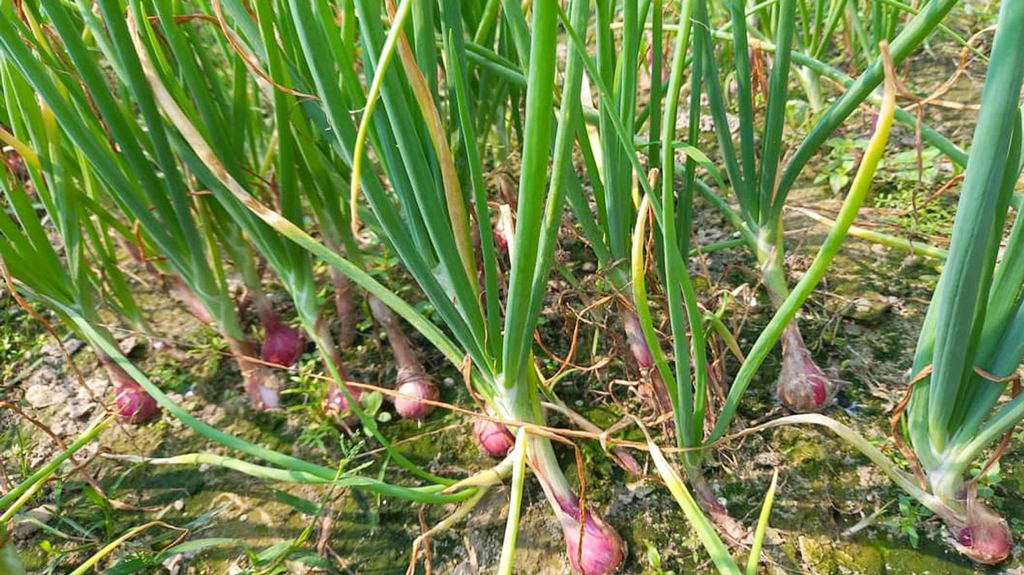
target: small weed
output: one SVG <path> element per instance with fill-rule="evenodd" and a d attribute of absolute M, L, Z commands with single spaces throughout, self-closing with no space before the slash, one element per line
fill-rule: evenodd
<path fill-rule="evenodd" d="M 867 139 L 855 139 L 847 137 L 833 137 L 826 142 L 829 149 L 825 165 L 814 181 L 819 184 L 827 181 L 833 194 L 838 195 L 848 186 L 857 167 L 860 156 L 858 151 L 863 149 L 867 143 Z"/>
<path fill-rule="evenodd" d="M 951 206 L 939 199 L 914 209 L 915 201 L 913 187 L 906 186 L 879 193 L 874 202 L 876 207 L 891 209 L 900 213 L 890 220 L 903 228 L 927 235 L 941 235 L 946 236 L 951 233 L 953 221 L 955 214 L 955 206 Z M 919 194 L 915 200 L 920 203 L 924 198 Z"/>
<path fill-rule="evenodd" d="M 287 409 L 291 412 L 299 412 L 307 423 L 296 440 L 298 446 L 311 449 L 325 457 L 334 466 L 362 451 L 364 443 L 356 440 L 341 430 L 321 412 L 321 407 L 326 383 L 320 378 L 321 372 L 319 360 L 315 354 L 305 354 L 298 362 L 296 371 L 290 376 L 291 385 L 281 392 L 285 396 L 296 396 L 302 399 Z"/>
<path fill-rule="evenodd" d="M 656 546 L 650 540 L 645 540 L 644 542 L 646 549 L 646 559 L 649 567 L 644 571 L 645 575 L 675 575 L 675 572 L 670 570 L 664 570 L 661 556 Z"/>
<path fill-rule="evenodd" d="M 905 495 L 899 495 L 896 515 L 885 520 L 881 524 L 894 532 L 907 537 L 914 549 L 918 548 L 920 541 L 920 534 L 917 527 L 923 520 L 931 516 L 932 512 L 917 502 L 912 497 Z"/>
<path fill-rule="evenodd" d="M 997 506 L 1002 502 L 1002 498 L 995 494 L 994 487 L 1002 482 L 1001 470 L 999 462 L 997 460 L 985 474 L 979 478 L 978 477 L 983 470 L 979 467 L 975 467 L 970 470 L 972 478 L 978 478 L 976 483 L 978 497 L 982 499 L 989 500 Z"/>
<path fill-rule="evenodd" d="M 0 302 L 0 381 L 7 381 L 12 378 L 21 375 L 27 369 L 25 365 L 38 355 L 38 351 L 46 341 L 48 337 L 37 322 L 8 297 L 4 297 Z"/>

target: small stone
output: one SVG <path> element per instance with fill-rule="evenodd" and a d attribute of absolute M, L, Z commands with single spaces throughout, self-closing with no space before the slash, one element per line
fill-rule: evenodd
<path fill-rule="evenodd" d="M 49 386 L 41 384 L 37 384 L 28 388 L 25 393 L 25 399 L 29 405 L 35 408 L 43 408 L 64 402 L 67 398 L 65 393 L 55 390 Z"/>
<path fill-rule="evenodd" d="M 185 504 L 184 500 L 180 499 L 178 499 L 173 503 L 173 507 L 176 511 L 180 511 L 184 509 L 185 505 Z"/>
<path fill-rule="evenodd" d="M 162 565 L 167 571 L 169 575 L 178 575 L 181 571 L 182 565 L 185 559 L 185 555 L 181 553 L 177 553 L 170 556 L 163 561 Z"/>
<path fill-rule="evenodd" d="M 480 501 L 467 523 L 474 529 L 499 526 L 503 524 L 507 516 L 507 505 L 508 494 L 502 489 L 493 489 Z"/>
<path fill-rule="evenodd" d="M 144 356 L 147 345 L 145 341 L 137 336 L 133 335 L 127 337 L 119 342 L 119 347 L 126 356 L 133 358 L 138 358 Z"/>
<path fill-rule="evenodd" d="M 25 383 L 27 387 L 39 384 L 52 385 L 58 380 L 58 371 L 54 368 L 46 364 L 44 364 L 29 376 Z"/>
<path fill-rule="evenodd" d="M 63 410 L 62 411 L 62 416 L 72 419 L 77 419 L 91 412 L 95 406 L 95 403 L 88 399 L 82 398 L 75 398 L 66 402 Z"/>
<path fill-rule="evenodd" d="M 61 417 L 56 419 L 51 428 L 54 433 L 61 437 L 69 437 L 77 434 L 80 430 L 80 424 L 77 420 Z"/>
<path fill-rule="evenodd" d="M 774 452 L 760 452 L 752 459 L 756 465 L 768 467 L 778 467 L 784 463 L 782 456 Z"/>
<path fill-rule="evenodd" d="M 848 306 L 845 313 L 848 317 L 861 322 L 872 322 L 877 320 L 892 306 L 888 298 L 874 291 L 867 291 L 852 301 L 852 305 Z"/>
<path fill-rule="evenodd" d="M 104 371 L 100 370 L 85 380 L 85 386 L 95 394 L 102 394 L 107 388 L 109 381 Z"/>
<path fill-rule="evenodd" d="M 64 354 L 61 349 L 61 345 L 55 342 L 51 342 L 42 346 L 40 353 L 43 355 L 55 358 L 63 359 Z M 73 338 L 63 342 L 64 351 L 66 351 L 68 355 L 73 355 L 83 347 L 84 343 L 80 340 Z"/>
<path fill-rule="evenodd" d="M 46 524 L 51 520 L 54 514 L 52 505 L 45 504 L 28 511 L 21 515 L 21 519 L 17 520 L 11 532 L 12 537 L 16 539 L 23 539 L 32 535 L 40 529 L 39 523 Z"/>

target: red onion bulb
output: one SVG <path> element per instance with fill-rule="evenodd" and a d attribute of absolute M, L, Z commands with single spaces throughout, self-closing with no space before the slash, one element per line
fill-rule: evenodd
<path fill-rule="evenodd" d="M 261 358 L 266 362 L 288 367 L 292 366 L 298 359 L 302 351 L 302 332 L 298 329 L 283 324 L 275 319 L 265 325 L 266 329 L 266 336 L 262 342 Z"/>
<path fill-rule="evenodd" d="M 479 418 L 474 422 L 473 429 L 473 438 L 482 451 L 491 456 L 497 458 L 505 457 L 513 448 L 515 443 L 515 438 L 511 432 L 502 424 L 485 419 Z"/>
<path fill-rule="evenodd" d="M 143 423 L 156 417 L 159 413 L 159 407 L 155 400 L 138 385 L 134 383 L 130 384 L 123 384 L 116 388 L 116 394 L 115 401 L 120 418 L 132 423 Z"/>
<path fill-rule="evenodd" d="M 433 411 L 434 406 L 420 400 L 436 401 L 439 397 L 439 390 L 427 377 L 419 375 L 399 385 L 396 390 L 399 395 L 395 397 L 394 402 L 395 409 L 402 417 L 414 419 L 423 419 Z M 399 382 L 405 380 L 400 370 L 398 377 Z"/>

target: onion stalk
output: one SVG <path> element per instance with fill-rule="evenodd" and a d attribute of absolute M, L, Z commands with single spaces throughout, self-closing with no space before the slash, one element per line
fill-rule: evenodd
<path fill-rule="evenodd" d="M 936 511 L 949 528 L 955 548 L 979 563 L 995 564 L 1008 557 L 1013 543 L 1006 521 L 977 498 L 974 480 L 968 481 L 965 476 L 985 450 L 1024 419 L 1024 399 L 1019 395 L 1003 406 L 998 404 L 1024 359 L 1020 335 L 1024 325 L 1021 296 L 1024 279 L 1020 258 L 1024 244 L 1024 219 L 1017 213 L 1000 259 L 1000 246 L 1014 188 L 1022 170 L 1022 129 L 1020 93 L 1024 71 L 1024 46 L 1020 41 L 1020 31 L 1024 25 L 1024 7 L 1016 2 L 1001 5 L 976 126 L 947 259 L 920 335 L 915 356 L 910 401 L 901 417 L 903 433 L 927 483 L 928 491 L 941 502 Z"/>
<path fill-rule="evenodd" d="M 747 56 L 748 26 L 742 2 L 731 2 L 731 27 L 740 122 L 738 155 L 730 129 L 716 61 L 711 52 L 712 39 L 706 0 L 699 0 L 694 14 L 698 23 L 695 46 L 701 46 L 700 54 L 694 56 L 702 75 L 701 84 L 706 92 L 727 177 L 739 206 L 738 213 L 723 202 L 713 201 L 738 227 L 759 264 L 764 285 L 776 312 L 790 294 L 785 275 L 782 212 L 785 201 L 799 173 L 810 157 L 820 149 L 826 139 L 883 80 L 883 64 L 879 55 L 845 94 L 824 114 L 787 164 L 782 164 L 783 132 L 790 75 L 801 77 L 804 68 L 791 68 L 795 43 L 799 44 L 796 1 L 784 1 L 779 4 L 774 29 L 773 55 L 760 153 L 756 153 L 755 122 L 750 80 L 752 67 Z M 794 411 L 821 411 L 836 396 L 837 384 L 825 375 L 812 359 L 795 324 L 784 341 L 783 376 L 778 383 L 778 395 L 781 402 Z M 898 65 L 937 27 L 955 2 L 944 1 L 931 4 L 917 15 L 892 42 L 891 58 Z M 813 42 L 819 54 L 827 37 L 821 37 Z M 712 195 L 709 189 L 700 187 L 703 196 Z M 688 171 L 696 167 L 693 161 L 687 160 Z M 805 67 L 810 63 L 806 57 L 798 62 Z M 680 235 L 679 240 L 687 245 L 689 239 Z M 832 16 L 830 28 L 836 24 Z"/>
<path fill-rule="evenodd" d="M 128 286 L 128 282 L 117 265 L 109 239 L 101 235 L 100 228 L 88 215 L 89 197 L 86 191 L 76 189 L 73 178 L 94 183 L 94 176 L 86 163 L 69 161 L 74 154 L 54 124 L 49 111 L 32 98 L 23 79 L 9 63 L 4 63 L 7 121 L 14 129 L 9 139 L 26 138 L 19 148 L 38 150 L 42 153 L 26 157 L 27 182 L 16 173 L 0 174 L 0 187 L 10 211 L 0 215 L 0 261 L 7 286 L 44 305 L 58 300 L 99 325 L 101 303 L 106 300 L 119 318 L 148 334 L 149 329 Z M 157 417 L 159 410 L 154 400 L 104 354 L 94 348 L 113 385 L 115 409 L 126 422 L 142 423 Z M 37 211 L 26 187 L 30 182 L 44 211 Z M 54 230 L 62 245 L 60 254 L 46 233 Z M 77 334 L 81 333 L 64 314 L 58 317 Z M 115 341 L 109 330 L 104 328 L 101 335 L 109 342 Z M 11 114 L 12 106 L 18 106 L 21 115 Z M 28 302 L 16 294 L 19 303 L 28 307 Z M 68 161 L 59 170 L 53 165 Z M 104 292 L 97 291 L 97 286 L 106 286 Z"/>
<path fill-rule="evenodd" d="M 386 332 L 397 365 L 396 390 L 399 394 L 394 400 L 395 409 L 403 417 L 415 419 L 423 419 L 433 410 L 433 406 L 420 400 L 436 401 L 439 397 L 439 391 L 435 383 L 427 376 L 397 318 L 385 304 L 371 295 L 368 302 L 373 316 Z"/>
<path fill-rule="evenodd" d="M 60 70 L 48 71 L 39 55 L 49 53 L 50 48 L 26 29 L 19 18 L 9 13 L 0 26 L 0 49 L 20 78 L 22 95 L 34 89 L 51 115 L 51 129 L 60 131 L 60 137 L 75 147 L 76 163 L 90 172 L 86 180 L 95 194 L 89 208 L 97 215 L 109 210 L 122 211 L 129 221 L 137 223 L 138 235 L 129 233 L 129 241 L 141 240 L 141 254 L 162 272 L 175 275 L 213 321 L 214 327 L 224 336 L 241 369 L 256 408 L 269 406 L 259 391 L 264 370 L 246 360 L 253 351 L 229 295 L 219 255 L 193 213 L 192 185 L 174 153 L 175 140 L 167 134 L 126 32 L 122 6 L 116 1 L 98 3 L 101 18 L 84 5 L 78 5 L 80 20 L 75 20 L 70 8 L 60 2 L 40 2 L 41 14 L 26 6 L 24 14 L 38 22 L 44 13 L 67 52 L 67 58 L 44 60 Z M 109 79 L 91 50 L 99 49 L 135 103 L 141 116 L 121 105 L 109 84 Z M 88 46 L 86 39 L 106 38 L 110 41 Z M 81 110 L 96 110 L 85 115 Z"/>
<path fill-rule="evenodd" d="M 691 201 L 695 187 L 694 168 L 706 159 L 693 149 L 687 149 L 688 169 L 683 173 L 686 181 L 677 203 L 674 190 L 674 153 L 665 151 L 661 158 L 663 172 L 659 191 L 644 196 L 635 226 L 632 253 L 633 293 L 644 334 L 651 346 L 655 363 L 672 393 L 674 421 L 678 446 L 692 448 L 683 455 L 682 465 L 698 496 L 701 507 L 714 518 L 725 535 L 734 542 L 742 538 L 742 529 L 724 513 L 703 479 L 702 468 L 706 454 L 693 449 L 718 440 L 730 425 L 742 393 L 772 347 L 782 337 L 790 359 L 801 363 L 787 367 L 804 378 L 810 372 L 817 378 L 816 385 L 800 385 L 812 391 L 811 401 L 817 404 L 828 398 L 828 389 L 799 339 L 799 334 L 790 323 L 796 311 L 820 280 L 843 240 L 870 188 L 871 181 L 888 139 L 895 108 L 895 84 L 891 81 L 886 84 L 884 101 L 875 131 L 837 220 L 808 271 L 792 293 L 778 303 L 779 310 L 757 340 L 741 366 L 724 405 L 710 433 L 706 432 L 708 363 L 702 313 L 682 254 L 688 252 L 688 240 L 692 226 Z M 671 368 L 660 346 L 648 303 L 646 280 L 646 232 L 649 211 L 656 216 L 661 228 L 659 249 L 665 270 L 664 283 L 672 332 L 675 369 Z M 674 118 L 682 80 L 683 50 L 686 26 L 676 35 L 677 47 L 667 94 L 666 117 Z M 690 102 L 690 142 L 696 142 L 696 117 L 700 112 L 699 90 L 695 87 Z M 685 3 L 681 21 L 689 21 L 688 9 L 695 10 L 700 21 L 701 0 Z M 701 62 L 700 53 L 708 47 L 696 33 L 694 62 Z M 674 139 L 674 121 L 664 128 L 663 140 Z M 691 81 L 700 86 L 702 67 L 695 65 Z"/>
<path fill-rule="evenodd" d="M 773 474 L 772 480 L 763 502 L 757 525 L 753 534 L 752 543 L 746 569 L 742 570 L 730 555 L 728 547 L 715 530 L 715 526 L 703 513 L 701 507 L 687 489 L 684 481 L 673 466 L 665 457 L 659 446 L 648 438 L 648 447 L 657 471 L 674 497 L 708 553 L 717 571 L 722 575 L 757 575 L 760 558 L 760 551 L 766 534 L 777 483 L 778 473 Z"/>
<path fill-rule="evenodd" d="M 569 174 L 567 181 L 568 202 L 597 258 L 605 278 L 615 292 L 629 294 L 627 264 L 635 215 L 634 180 L 645 176 L 629 159 L 636 157 L 636 147 L 630 139 L 624 142 L 617 137 L 615 122 L 630 135 L 638 129 L 638 97 L 641 91 L 638 70 L 645 58 L 640 57 L 640 46 L 643 40 L 643 25 L 650 11 L 655 22 L 661 22 L 664 8 L 661 1 L 641 3 L 627 2 L 621 5 L 621 35 L 618 44 L 611 24 L 618 14 L 615 2 L 598 1 L 596 13 L 596 58 L 592 65 L 590 82 L 615 88 L 601 100 L 596 126 L 584 126 L 582 114 L 576 118 L 577 143 L 583 153 L 589 182 L 593 189 L 593 203 L 585 194 L 576 172 Z M 659 371 L 654 368 L 649 344 L 641 332 L 633 302 L 622 300 L 618 302 L 618 314 L 626 342 L 626 347 L 641 376 L 641 395 L 658 414 L 671 412 L 670 395 Z M 657 134 L 660 125 L 663 76 L 661 49 L 650 57 L 649 126 L 652 134 Z M 653 136 L 647 148 L 650 158 L 657 158 L 660 142 Z M 580 101 L 579 105 L 590 108 L 591 102 Z M 660 44 L 660 32 L 654 36 Z"/>
<path fill-rule="evenodd" d="M 469 184 L 460 188 L 472 191 L 474 221 L 481 235 L 486 290 L 481 304 L 476 273 L 459 248 L 462 224 L 457 220 L 436 217 L 447 212 L 439 199 L 452 192 L 449 179 L 441 190 L 430 172 L 448 170 L 437 139 L 427 135 L 432 128 L 413 119 L 410 112 L 418 107 L 424 116 L 432 115 L 430 98 L 409 102 L 407 83 L 417 84 L 423 71 L 405 56 L 394 60 L 388 70 L 364 60 L 364 71 L 376 79 L 368 85 L 380 87 L 380 102 L 364 133 L 373 145 L 394 194 L 387 195 L 373 170 L 364 169 L 353 175 L 375 216 L 370 222 L 401 260 L 474 365 L 473 385 L 501 418 L 536 423 L 543 422 L 538 396 L 539 379 L 529 345 L 552 261 L 561 215 L 563 181 L 570 169 L 571 116 L 580 110 L 568 100 L 563 100 L 550 183 L 547 174 L 553 132 L 551 110 L 558 8 L 548 1 L 534 5 L 532 30 L 528 33 L 517 3 L 505 4 L 506 14 L 513 19 L 517 50 L 530 56 L 530 74 L 532 89 L 528 87 L 516 232 L 504 319 L 497 304 L 496 263 L 485 199 L 479 151 L 469 144 L 460 149 L 469 168 Z M 311 76 L 301 84 L 317 96 L 316 108 L 326 120 L 335 157 L 351 167 L 359 136 L 349 112 L 365 101 L 357 81 L 338 82 L 337 69 L 344 78 L 356 78 L 354 46 L 326 41 L 338 32 L 332 15 L 320 13 L 321 6 L 292 0 L 288 4 L 295 35 L 279 33 L 305 61 Z M 470 86 L 461 63 L 466 60 L 459 15 L 443 8 L 439 17 L 442 26 L 443 52 L 449 91 L 454 97 L 457 125 L 464 142 L 477 142 L 468 95 Z M 528 460 L 552 494 L 551 504 L 560 518 L 573 516 L 567 484 L 555 461 L 549 438 L 530 438 Z M 383 33 L 377 3 L 364 0 L 353 2 L 363 51 L 384 64 L 383 50 L 405 50 L 399 27 Z M 323 248 L 277 217 L 246 200 L 246 206 L 319 254 Z M 571 57 L 566 75 L 569 93 L 582 76 L 577 57 Z M 587 19 L 586 2 L 573 2 L 573 12 L 579 26 Z M 622 558 L 613 554 L 599 572 L 580 564 L 595 573 L 613 570 Z M 607 529 L 599 529 L 584 537 L 584 545 Z M 592 510 L 586 511 L 594 525 L 603 525 Z M 330 54 L 339 68 L 328 67 L 324 54 Z M 350 267 L 340 270 L 357 280 Z"/>

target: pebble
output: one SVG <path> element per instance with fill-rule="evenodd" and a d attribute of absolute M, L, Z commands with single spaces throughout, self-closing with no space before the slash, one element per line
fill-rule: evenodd
<path fill-rule="evenodd" d="M 80 423 L 76 420 L 62 417 L 57 419 L 51 426 L 51 430 L 60 437 L 69 437 L 77 434 L 80 430 Z"/>
<path fill-rule="evenodd" d="M 163 561 L 162 565 L 167 571 L 169 575 L 178 575 L 181 571 L 182 565 L 185 558 L 185 554 L 177 553 L 170 556 Z"/>
<path fill-rule="evenodd" d="M 52 518 L 54 514 L 52 505 L 45 504 L 28 511 L 22 515 L 22 519 L 18 520 L 11 531 L 12 537 L 16 539 L 23 539 L 32 535 L 40 529 L 38 523 L 47 524 Z M 30 518 L 35 521 L 29 521 Z"/>
<path fill-rule="evenodd" d="M 95 403 L 88 399 L 78 397 L 67 401 L 64 408 L 61 413 L 62 416 L 70 419 L 78 419 L 91 412 L 95 406 Z"/>
<path fill-rule="evenodd" d="M 32 408 L 43 408 L 63 402 L 67 399 L 67 395 L 47 385 L 41 384 L 36 384 L 28 388 L 25 393 L 25 399 Z"/>
<path fill-rule="evenodd" d="M 29 387 L 33 385 L 40 384 L 53 385 L 58 379 L 58 371 L 54 368 L 48 365 L 44 364 L 29 376 L 25 381 L 25 385 Z"/>
<path fill-rule="evenodd" d="M 60 346 L 55 342 L 51 342 L 44 345 L 40 350 L 41 354 L 52 357 L 63 359 L 63 353 Z M 73 355 L 85 345 L 83 341 L 73 338 L 63 342 L 64 349 L 69 355 Z"/>
<path fill-rule="evenodd" d="M 778 453 L 765 451 L 757 454 L 753 460 L 756 465 L 767 467 L 777 467 L 783 464 L 784 460 Z"/>
<path fill-rule="evenodd" d="M 99 370 L 96 373 L 85 380 L 85 386 L 89 388 L 94 394 L 101 394 L 106 391 L 109 381 L 108 377 L 106 375 L 105 371 Z"/>
<path fill-rule="evenodd" d="M 134 335 L 130 335 L 119 342 L 119 348 L 127 357 L 139 357 L 144 354 L 146 346 L 146 342 L 142 339 Z"/>

